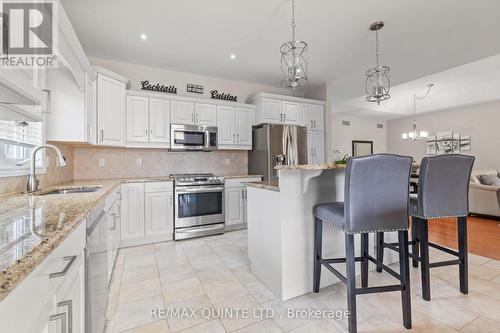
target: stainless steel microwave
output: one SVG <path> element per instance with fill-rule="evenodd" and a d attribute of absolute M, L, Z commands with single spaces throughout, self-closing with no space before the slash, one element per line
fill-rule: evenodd
<path fill-rule="evenodd" d="M 217 127 L 207 126 L 187 125 L 171 124 L 171 150 L 178 151 L 185 151 L 189 150 L 194 151 L 212 151 L 217 149 Z"/>

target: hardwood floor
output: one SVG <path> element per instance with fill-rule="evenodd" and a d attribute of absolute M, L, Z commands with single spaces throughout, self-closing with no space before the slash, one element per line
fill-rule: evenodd
<path fill-rule="evenodd" d="M 490 219 L 475 217 L 468 217 L 468 247 L 469 253 L 471 253 L 500 261 L 500 221 Z M 441 219 L 437 220 L 429 220 L 429 239 L 433 242 L 451 248 L 457 249 L 458 245 L 457 240 L 457 224 L 455 219 Z"/>

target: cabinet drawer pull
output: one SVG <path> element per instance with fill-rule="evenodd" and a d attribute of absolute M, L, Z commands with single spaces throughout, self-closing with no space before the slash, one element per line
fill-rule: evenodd
<path fill-rule="evenodd" d="M 65 276 L 68 271 L 76 259 L 78 257 L 75 255 L 71 256 L 67 256 L 63 258 L 63 260 L 67 260 L 68 262 L 62 271 L 53 273 L 52 272 L 49 276 L 49 278 L 54 278 L 58 277 Z"/>
<path fill-rule="evenodd" d="M 103 142 L 104 140 L 104 130 L 102 130 L 100 131 L 101 135 L 101 140 L 99 141 Z"/>
<path fill-rule="evenodd" d="M 73 331 L 73 309 L 72 300 L 66 300 L 68 301 L 64 301 L 57 303 L 58 307 L 64 307 L 66 306 L 68 310 L 67 315 L 67 325 L 68 323 L 67 333 L 72 333 Z"/>
<path fill-rule="evenodd" d="M 50 316 L 49 319 L 51 321 L 56 321 L 60 320 L 61 322 L 61 332 L 68 333 L 67 328 L 66 322 L 67 320 L 67 313 L 65 312 L 61 313 L 60 313 Z"/>

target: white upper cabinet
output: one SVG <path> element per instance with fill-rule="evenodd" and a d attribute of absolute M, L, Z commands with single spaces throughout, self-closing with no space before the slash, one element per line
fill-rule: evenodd
<path fill-rule="evenodd" d="M 227 145 L 231 146 L 235 144 L 236 137 L 235 124 L 235 108 L 228 106 L 217 106 L 217 115 L 218 137 L 218 144 L 219 148 L 222 146 Z"/>
<path fill-rule="evenodd" d="M 281 123 L 283 118 L 282 111 L 282 104 L 280 100 L 268 99 L 269 98 L 264 98 L 263 97 L 261 106 L 262 110 L 262 122 L 277 123 Z"/>
<path fill-rule="evenodd" d="M 207 126 L 217 126 L 217 106 L 213 104 L 208 104 L 196 103 L 195 106 L 195 117 L 194 117 L 196 125 Z"/>
<path fill-rule="evenodd" d="M 312 104 L 311 107 L 310 115 L 311 125 L 312 125 L 311 129 L 324 131 L 324 106 L 322 105 L 318 105 Z"/>
<path fill-rule="evenodd" d="M 149 98 L 149 142 L 154 143 L 163 143 L 168 144 L 170 141 L 170 101 L 165 99 Z"/>
<path fill-rule="evenodd" d="M 174 124 L 192 125 L 209 126 L 216 126 L 217 122 L 217 106 L 213 104 L 195 103 L 191 102 L 183 101 L 172 100 L 171 105 L 171 110 L 172 114 L 171 121 Z"/>
<path fill-rule="evenodd" d="M 236 108 L 236 122 L 237 144 L 244 148 L 252 149 L 252 132 L 253 114 L 253 110 L 248 108 Z"/>
<path fill-rule="evenodd" d="M 148 98 L 144 97 L 136 96 L 127 96 L 127 143 L 132 142 L 149 142 L 149 119 L 148 115 L 149 109 L 148 104 Z"/>
<path fill-rule="evenodd" d="M 166 99 L 155 98 L 151 98 L 144 96 L 131 95 L 127 95 L 127 147 L 169 148 L 170 136 L 170 101 Z"/>
<path fill-rule="evenodd" d="M 266 123 L 277 124 L 300 125 L 305 126 L 309 129 L 324 130 L 323 111 L 324 102 L 320 101 L 296 97 L 271 94 L 263 93 L 259 93 L 250 100 L 252 104 L 257 106 L 255 114 L 255 124 L 262 124 Z"/>
<path fill-rule="evenodd" d="M 252 137 L 253 109 L 251 108 L 235 107 L 220 105 L 217 108 L 218 145 L 218 149 L 246 149 L 244 150 L 252 149 Z"/>
<path fill-rule="evenodd" d="M 195 107 L 193 102 L 190 102 L 173 100 L 171 102 L 171 123 L 178 124 L 191 125 L 195 123 Z"/>
<path fill-rule="evenodd" d="M 87 74 L 85 80 L 85 90 L 84 94 L 85 98 L 85 112 L 87 120 L 85 125 L 87 130 L 87 135 L 86 142 L 93 144 L 97 144 L 97 114 L 96 110 L 97 86 L 97 81 L 93 80 L 91 76 Z"/>
<path fill-rule="evenodd" d="M 324 131 L 324 106 L 317 104 L 301 104 L 302 116 L 302 125 L 307 126 L 308 130 L 313 130 Z"/>
<path fill-rule="evenodd" d="M 117 146 L 125 146 L 126 138 L 125 132 L 126 124 L 126 83 L 98 72 L 97 77 L 97 103 L 98 125 L 98 143 L 102 145 Z"/>
<path fill-rule="evenodd" d="M 294 102 L 283 101 L 282 104 L 282 113 L 281 118 L 283 123 L 293 125 L 299 125 L 300 123 L 300 119 L 299 104 Z"/>

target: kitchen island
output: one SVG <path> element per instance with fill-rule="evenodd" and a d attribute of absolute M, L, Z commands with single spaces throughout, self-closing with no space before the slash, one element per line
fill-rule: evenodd
<path fill-rule="evenodd" d="M 319 203 L 338 201 L 344 201 L 344 183 L 345 165 L 329 164 L 316 164 L 314 165 L 288 165 L 275 167 L 279 170 L 279 181 L 252 183 L 248 183 L 248 253 L 251 271 L 280 299 L 285 300 L 311 292 L 313 284 L 313 251 L 314 221 L 312 213 L 314 206 Z M 325 223 L 323 234 L 323 258 L 344 257 L 344 233 Z M 328 286 L 339 281 L 326 268 L 322 267 L 321 287 Z M 397 262 L 397 255 L 387 252 L 385 258 L 386 262 Z M 386 239 L 391 242 L 397 240 L 397 233 L 386 233 Z M 374 255 L 374 235 L 370 234 L 370 252 Z M 341 263 L 338 267 L 341 272 L 346 273 Z M 357 273 L 361 272 L 357 265 Z M 355 251 L 359 252 L 359 245 Z"/>

